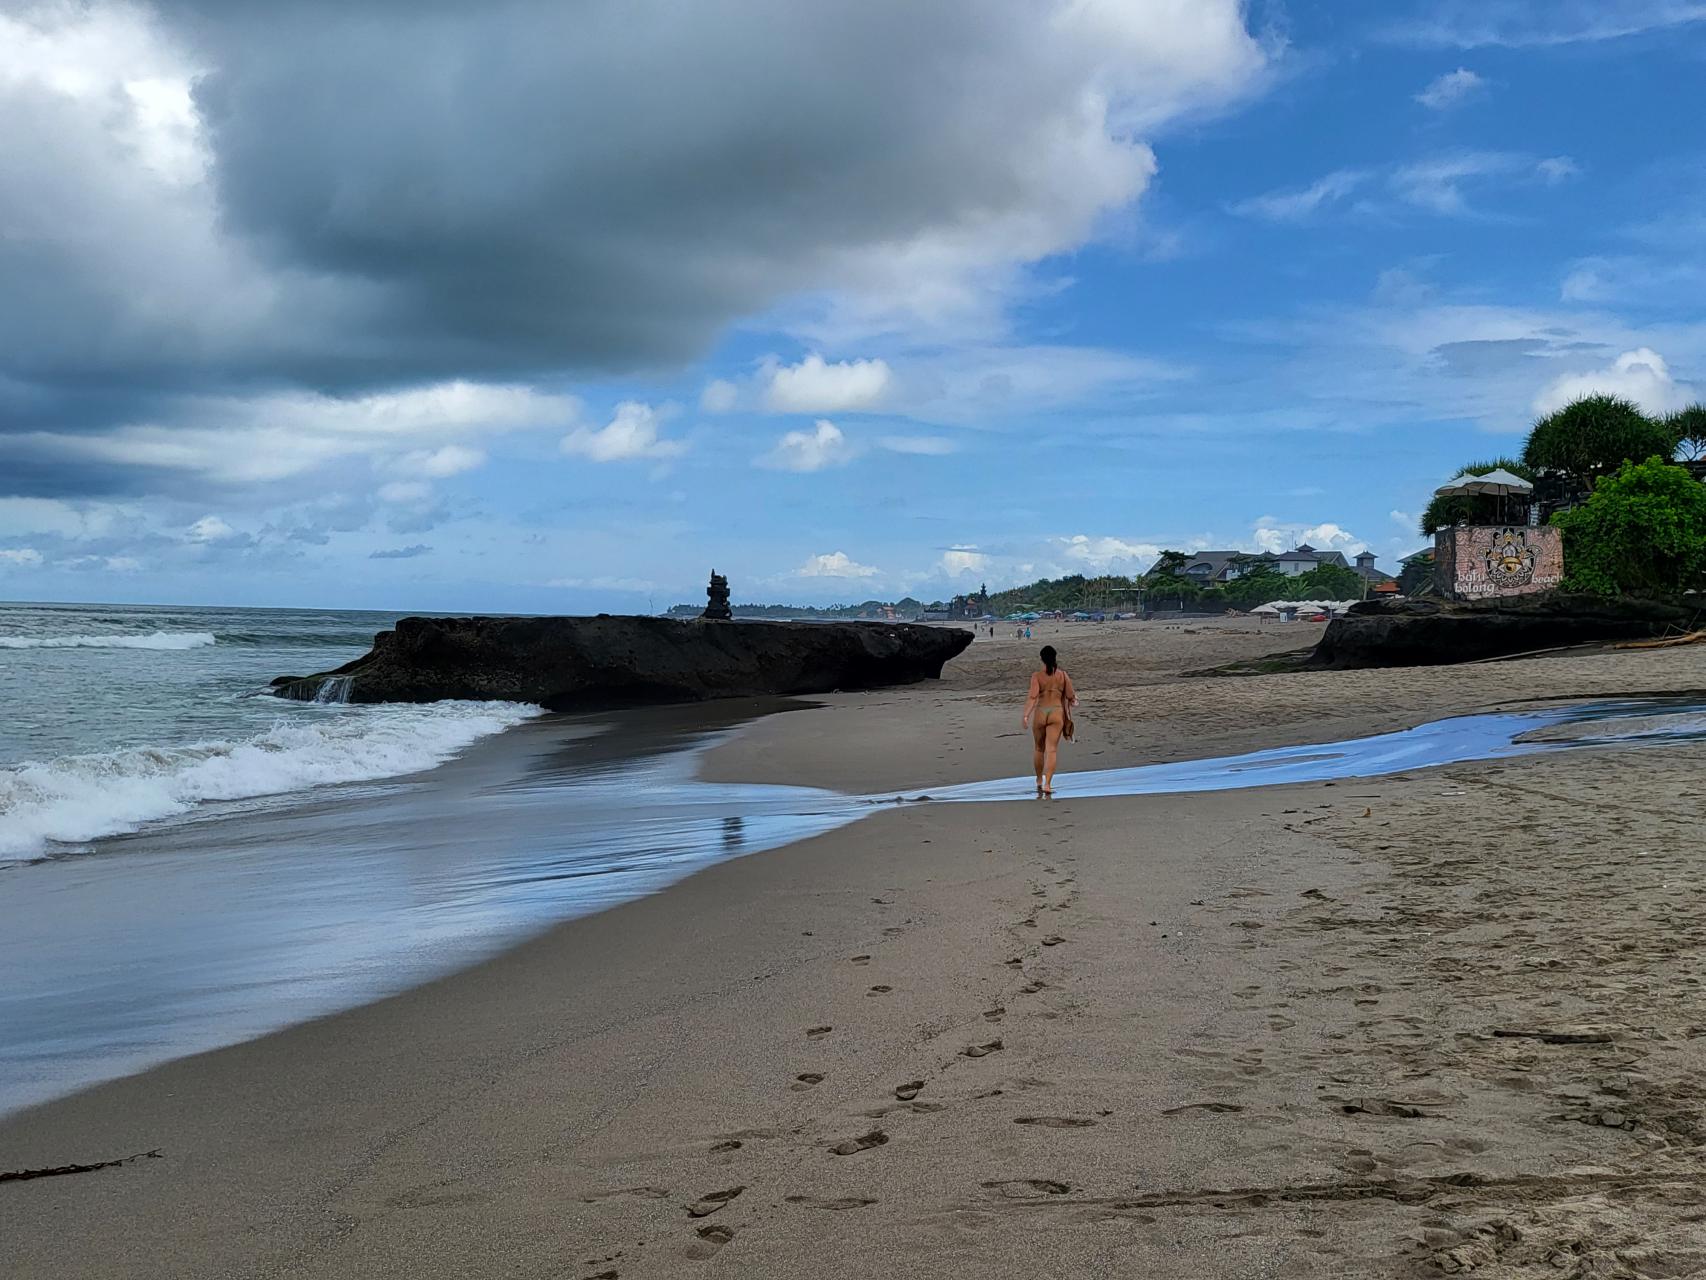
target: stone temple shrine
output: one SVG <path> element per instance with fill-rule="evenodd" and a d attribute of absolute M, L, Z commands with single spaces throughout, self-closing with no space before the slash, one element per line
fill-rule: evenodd
<path fill-rule="evenodd" d="M 707 589 L 708 603 L 701 617 L 708 620 L 732 620 L 732 614 L 728 581 L 726 577 L 713 571 L 710 576 L 710 582 Z"/>

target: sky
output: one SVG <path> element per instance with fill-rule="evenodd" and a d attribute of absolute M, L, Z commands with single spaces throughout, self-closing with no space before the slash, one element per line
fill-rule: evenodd
<path fill-rule="evenodd" d="M 702 598 L 710 570 L 728 574 L 736 601 L 824 603 L 995 588 L 1062 573 L 1140 573 L 1162 548 L 1371 549 L 1387 569 L 1421 545 L 1415 519 L 1433 489 L 1470 461 L 1516 450 L 1535 416 L 1592 390 L 1624 394 L 1657 413 L 1706 397 L 1706 4 L 1675 0 L 1266 0 L 730 0 L 687 6 L 672 0 L 332 0 L 0 1 L 0 599 L 542 612 L 648 611 Z"/>

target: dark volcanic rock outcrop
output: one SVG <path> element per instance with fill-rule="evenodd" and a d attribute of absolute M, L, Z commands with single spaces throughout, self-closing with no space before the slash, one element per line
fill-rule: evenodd
<path fill-rule="evenodd" d="M 1696 606 L 1631 599 L 1606 599 L 1590 596 L 1550 594 L 1466 603 L 1408 599 L 1367 601 L 1332 621 L 1305 665 L 1312 668 L 1345 668 L 1447 664 L 1580 644 L 1654 637 L 1706 624 L 1706 602 Z"/>
<path fill-rule="evenodd" d="M 973 641 L 969 631 L 906 624 L 683 621 L 652 617 L 603 615 L 596 617 L 404 618 L 392 630 L 379 633 L 369 654 L 333 671 L 305 677 L 280 677 L 271 683 L 278 695 L 307 701 L 420 702 L 447 699 L 491 699 L 535 703 L 562 712 L 730 697 L 807 694 L 909 683 L 939 676 L 943 665 Z"/>

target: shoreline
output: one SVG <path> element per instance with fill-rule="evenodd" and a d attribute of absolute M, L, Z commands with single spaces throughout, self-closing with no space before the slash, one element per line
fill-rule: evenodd
<path fill-rule="evenodd" d="M 1663 880 L 1671 933 L 1699 932 L 1684 911 L 1702 876 L 1685 855 L 1701 815 L 1680 804 L 1700 745 L 1646 750 L 1641 770 L 1607 770 L 1597 752 L 1454 766 L 1376 779 L 1202 795 L 896 808 L 799 844 L 713 865 L 659 893 L 567 923 L 479 965 L 376 1003 L 128 1078 L 0 1121 L 0 1165 L 34 1167 L 162 1148 L 163 1160 L 4 1188 L 16 1274 L 299 1275 L 848 1275 L 1085 1275 L 1113 1260 L 1137 1275 L 1437 1274 L 1436 1255 L 1500 1257 L 1559 1242 L 1582 1213 L 1603 1226 L 1586 1245 L 1684 1257 L 1692 1228 L 1664 1188 L 1700 1173 L 1693 1150 L 1664 1127 L 1667 1104 L 1706 1078 L 1693 1041 L 1651 1038 L 1698 1013 L 1698 986 L 1663 974 L 1688 947 L 1651 948 L 1647 920 L 1611 911 L 1596 860 Z M 1010 714 L 969 676 L 959 687 L 889 691 L 812 712 L 768 719 L 711 754 L 712 777 L 787 760 L 790 782 L 839 763 L 855 782 L 905 767 L 943 783 L 1010 749 L 979 735 Z M 1574 1054 L 1491 1034 L 1563 1023 L 1613 1040 Z M 1125 726 L 1104 721 L 1103 753 L 1137 749 L 1177 715 Z M 1632 1124 L 1556 1123 L 1565 1093 Z M 1701 662 L 1670 659 L 1633 668 L 1699 688 Z M 1475 855 L 1488 833 L 1454 812 L 1498 812 L 1496 867 Z M 1614 662 L 1581 684 L 1628 683 L 1629 661 Z M 904 724 L 903 750 L 872 751 Z"/>

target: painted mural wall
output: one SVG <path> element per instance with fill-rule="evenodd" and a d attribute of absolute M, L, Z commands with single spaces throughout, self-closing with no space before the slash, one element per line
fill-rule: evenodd
<path fill-rule="evenodd" d="M 1557 589 L 1563 578 L 1563 553 L 1561 532 L 1554 527 L 1476 526 L 1440 530 L 1436 533 L 1435 572 L 1440 591 L 1452 599 L 1470 600 L 1519 595 Z"/>

